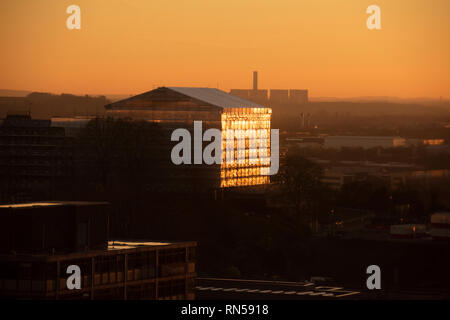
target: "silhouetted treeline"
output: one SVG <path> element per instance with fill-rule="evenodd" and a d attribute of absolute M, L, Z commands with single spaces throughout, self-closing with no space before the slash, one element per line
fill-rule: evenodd
<path fill-rule="evenodd" d="M 0 100 L 0 118 L 4 118 L 8 112 L 29 110 L 34 118 L 49 118 L 53 116 L 71 117 L 76 116 L 100 116 L 104 114 L 104 106 L 109 102 L 105 96 L 93 97 L 87 95 L 83 96 L 79 96 L 70 94 L 66 94 L 56 95 L 48 93 L 33 92 L 25 97 L 17 98 L 6 97 Z"/>

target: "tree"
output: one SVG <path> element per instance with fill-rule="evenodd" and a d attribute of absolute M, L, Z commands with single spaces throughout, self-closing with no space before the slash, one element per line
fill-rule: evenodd
<path fill-rule="evenodd" d="M 161 157 L 159 153 L 161 149 L 161 142 L 162 130 L 158 125 L 142 121 L 135 121 L 124 119 L 117 119 L 109 118 L 103 119 L 97 118 L 90 121 L 85 128 L 83 128 L 78 137 L 78 152 L 81 165 L 84 166 L 80 171 L 89 174 L 89 178 L 100 184 L 104 190 L 105 189 L 115 183 L 128 184 L 134 185 L 151 182 L 150 178 L 155 178 L 155 176 L 162 174 Z"/>
<path fill-rule="evenodd" d="M 105 118 L 92 120 L 83 128 L 78 137 L 76 156 L 76 169 L 77 175 L 76 192 L 79 199 L 106 200 L 113 204 L 114 212 L 111 227 L 113 234 L 128 235 L 136 230 L 144 228 L 145 224 L 137 221 L 142 217 L 146 217 L 153 199 L 157 197 L 156 191 L 161 187 L 161 182 L 167 178 L 166 171 L 167 162 L 164 156 L 170 153 L 164 149 L 166 140 L 163 129 L 156 124 L 143 121 L 135 121 L 124 119 Z"/>
<path fill-rule="evenodd" d="M 287 215 L 286 220 L 296 232 L 304 231 L 308 225 L 313 226 L 317 218 L 320 209 L 326 201 L 328 188 L 323 184 L 321 180 L 323 173 L 323 168 L 295 152 L 288 154 L 284 165 L 280 171 L 279 177 L 282 188 L 294 211 Z"/>
<path fill-rule="evenodd" d="M 374 210 L 382 212 L 388 212 L 390 205 L 390 197 L 389 188 L 387 182 L 381 178 L 374 176 L 365 176 L 364 180 L 348 182 L 343 185 L 339 193 L 339 201 L 340 205 L 345 207 L 350 206 L 357 209 Z"/>

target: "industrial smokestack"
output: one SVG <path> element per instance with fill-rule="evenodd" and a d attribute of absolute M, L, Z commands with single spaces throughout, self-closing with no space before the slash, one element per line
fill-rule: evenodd
<path fill-rule="evenodd" d="M 258 90 L 258 73 L 259 72 L 255 71 L 253 73 L 253 90 Z"/>

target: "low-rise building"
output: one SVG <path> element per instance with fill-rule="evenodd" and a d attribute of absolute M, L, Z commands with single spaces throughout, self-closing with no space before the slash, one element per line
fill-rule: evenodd
<path fill-rule="evenodd" d="M 37 202 L 33 203 L 0 206 L 0 214 L 2 218 L 0 246 L 0 298 L 31 299 L 180 299 L 194 299 L 196 242 L 164 242 L 141 240 L 108 240 L 109 210 L 109 203 L 73 202 Z M 69 266 L 79 267 L 80 288 L 68 288 L 68 279 L 71 274 Z"/>
<path fill-rule="evenodd" d="M 441 179 L 449 177 L 450 171 L 445 169 L 425 170 L 419 168 L 412 164 L 402 163 L 381 163 L 366 161 L 346 161 L 334 162 L 327 160 L 320 160 L 314 159 L 313 161 L 324 167 L 324 172 L 322 180 L 325 183 L 336 189 L 347 183 L 366 180 L 370 177 L 376 177 L 385 181 L 389 187 L 396 188 L 405 184 L 409 181 L 419 181 L 426 183 L 435 179 Z"/>
<path fill-rule="evenodd" d="M 32 119 L 28 112 L 16 113 L 7 116 L 0 125 L 0 203 L 15 203 L 36 200 L 36 198 L 45 199 L 52 198 L 55 190 L 59 184 L 65 183 L 73 173 L 73 153 L 71 139 L 66 137 L 64 128 L 51 126 L 50 120 Z"/>
<path fill-rule="evenodd" d="M 358 147 L 368 149 L 376 147 L 389 148 L 396 147 L 405 146 L 405 139 L 400 137 L 368 136 L 326 136 L 324 142 L 324 148 L 334 148 L 339 149 L 345 147 Z"/>

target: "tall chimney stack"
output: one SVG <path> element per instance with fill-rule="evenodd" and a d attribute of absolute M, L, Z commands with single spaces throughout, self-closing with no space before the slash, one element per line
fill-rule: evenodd
<path fill-rule="evenodd" d="M 256 90 L 254 91 L 258 90 L 258 73 L 259 72 L 255 71 L 253 73 L 253 90 Z"/>

